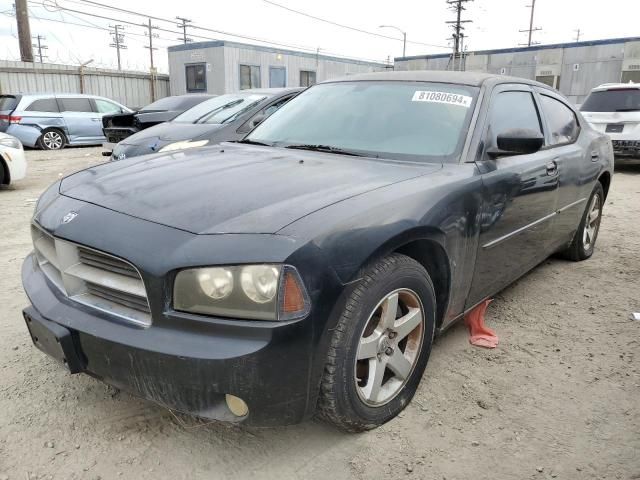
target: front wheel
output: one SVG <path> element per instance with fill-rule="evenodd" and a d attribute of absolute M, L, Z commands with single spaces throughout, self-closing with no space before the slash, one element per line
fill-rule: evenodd
<path fill-rule="evenodd" d="M 416 391 L 429 358 L 434 333 L 436 304 L 435 293 L 432 282 L 426 270 L 416 261 L 403 255 L 394 254 L 378 261 L 364 273 L 362 280 L 350 295 L 334 333 L 325 369 L 319 402 L 319 412 L 321 416 L 344 430 L 356 432 L 372 429 L 392 419 L 408 405 Z"/>
<path fill-rule="evenodd" d="M 587 204 L 587 207 L 584 213 L 580 224 L 571 245 L 562 253 L 564 257 L 574 261 L 581 261 L 590 258 L 593 254 L 597 238 L 599 231 L 604 203 L 604 191 L 601 183 L 597 182 Z"/>

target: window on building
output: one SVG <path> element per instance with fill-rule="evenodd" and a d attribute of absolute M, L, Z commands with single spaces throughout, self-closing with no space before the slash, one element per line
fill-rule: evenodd
<path fill-rule="evenodd" d="M 261 84 L 260 77 L 260 67 L 251 65 L 240 65 L 240 90 L 255 88 L 260 88 Z"/>
<path fill-rule="evenodd" d="M 270 67 L 269 72 L 269 86 L 272 88 L 282 88 L 286 87 L 286 67 Z"/>
<path fill-rule="evenodd" d="M 579 126 L 575 115 L 573 111 L 561 102 L 546 95 L 542 95 L 542 109 L 545 115 L 552 137 L 551 144 L 554 145 L 573 142 L 577 138 L 579 131 Z"/>
<path fill-rule="evenodd" d="M 117 105 L 111 102 L 104 100 L 99 99 L 95 99 L 98 113 L 110 114 L 121 113 L 122 109 Z"/>
<path fill-rule="evenodd" d="M 307 87 L 316 84 L 316 72 L 314 71 L 307 71 L 303 70 L 301 71 L 300 72 L 300 86 L 303 87 Z"/>
<path fill-rule="evenodd" d="M 187 92 L 201 92 L 207 90 L 206 71 L 206 63 L 200 63 L 198 64 L 190 64 L 185 66 L 186 80 L 186 88 Z"/>
<path fill-rule="evenodd" d="M 636 83 L 640 83 L 640 70 L 628 70 L 622 72 L 621 81 L 623 83 L 627 83 L 631 82 Z"/>
<path fill-rule="evenodd" d="M 55 98 L 49 98 L 43 99 L 36 100 L 29 105 L 26 110 L 28 111 L 49 112 L 59 112 L 58 104 Z"/>
<path fill-rule="evenodd" d="M 90 100 L 87 98 L 59 98 L 58 100 L 61 104 L 61 111 L 66 112 L 94 112 Z"/>
<path fill-rule="evenodd" d="M 497 146 L 497 136 L 508 130 L 515 129 L 526 129 L 536 131 L 542 133 L 540 119 L 531 93 L 522 91 L 506 91 L 498 94 L 493 101 L 491 110 L 489 128 L 489 137 L 491 140 L 491 146 Z"/>
<path fill-rule="evenodd" d="M 549 86 L 553 88 L 558 88 L 560 83 L 560 78 L 559 76 L 551 75 L 541 75 L 543 76 L 538 76 L 536 77 L 536 81 L 540 82 Z"/>

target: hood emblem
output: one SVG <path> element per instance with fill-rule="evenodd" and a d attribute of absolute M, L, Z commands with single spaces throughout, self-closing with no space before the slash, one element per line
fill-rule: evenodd
<path fill-rule="evenodd" d="M 78 215 L 78 213 L 74 211 L 71 211 L 65 215 L 62 219 L 62 223 L 65 224 L 69 223 L 75 219 Z"/>
<path fill-rule="evenodd" d="M 126 159 L 126 155 L 125 153 L 121 153 L 117 156 L 117 160 L 124 160 Z"/>

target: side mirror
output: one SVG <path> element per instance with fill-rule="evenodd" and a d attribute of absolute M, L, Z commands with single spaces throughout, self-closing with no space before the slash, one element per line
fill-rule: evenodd
<path fill-rule="evenodd" d="M 534 153 L 540 150 L 544 144 L 544 137 L 540 132 L 528 129 L 510 129 L 497 135 L 497 148 L 492 148 L 487 151 L 488 155 L 492 158 L 496 158 L 501 156 L 529 154 Z"/>
<path fill-rule="evenodd" d="M 250 123 L 251 129 L 255 128 L 267 118 L 264 114 L 257 114 L 251 121 Z"/>

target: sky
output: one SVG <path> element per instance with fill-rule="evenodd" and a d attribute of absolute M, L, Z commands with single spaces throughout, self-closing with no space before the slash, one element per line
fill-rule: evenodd
<path fill-rule="evenodd" d="M 118 22 L 125 25 L 124 42 L 128 49 L 121 51 L 123 69 L 145 71 L 149 69 L 148 39 L 141 24 L 148 22 L 148 18 L 96 6 L 95 2 L 158 17 L 152 23 L 161 29 L 155 30 L 155 64 L 160 72 L 167 72 L 167 46 L 180 43 L 177 24 L 160 19 L 171 20 L 178 16 L 192 20 L 192 25 L 211 30 L 187 29 L 195 42 L 210 39 L 223 39 L 247 43 L 260 43 L 236 35 L 250 37 L 309 51 L 320 49 L 320 53 L 378 61 L 384 61 L 402 55 L 401 34 L 390 28 L 379 28 L 382 24 L 395 26 L 407 33 L 407 55 L 417 55 L 450 52 L 452 29 L 444 22 L 455 19 L 445 0 L 325 0 L 314 2 L 298 0 L 252 0 L 214 1 L 184 0 L 180 2 L 151 0 L 91 0 L 29 0 L 31 34 L 46 36 L 48 62 L 78 65 L 92 59 L 92 66 L 109 68 L 117 65 L 115 48 L 108 47 L 112 40 L 108 27 Z M 610 0 L 603 2 L 592 0 L 536 0 L 534 27 L 542 28 L 533 34 L 534 41 L 544 44 L 574 41 L 580 28 L 580 41 L 619 37 L 640 36 L 640 0 Z M 528 28 L 531 0 L 473 0 L 467 2 L 463 18 L 473 21 L 466 24 L 466 45 L 469 51 L 493 48 L 511 48 L 527 41 L 527 34 L 518 31 Z M 0 0 L 0 59 L 20 60 L 12 0 Z M 336 26 L 289 11 L 274 3 L 353 28 L 391 37 L 384 38 Z M 79 12 L 91 13 L 114 19 L 91 17 Z"/>

